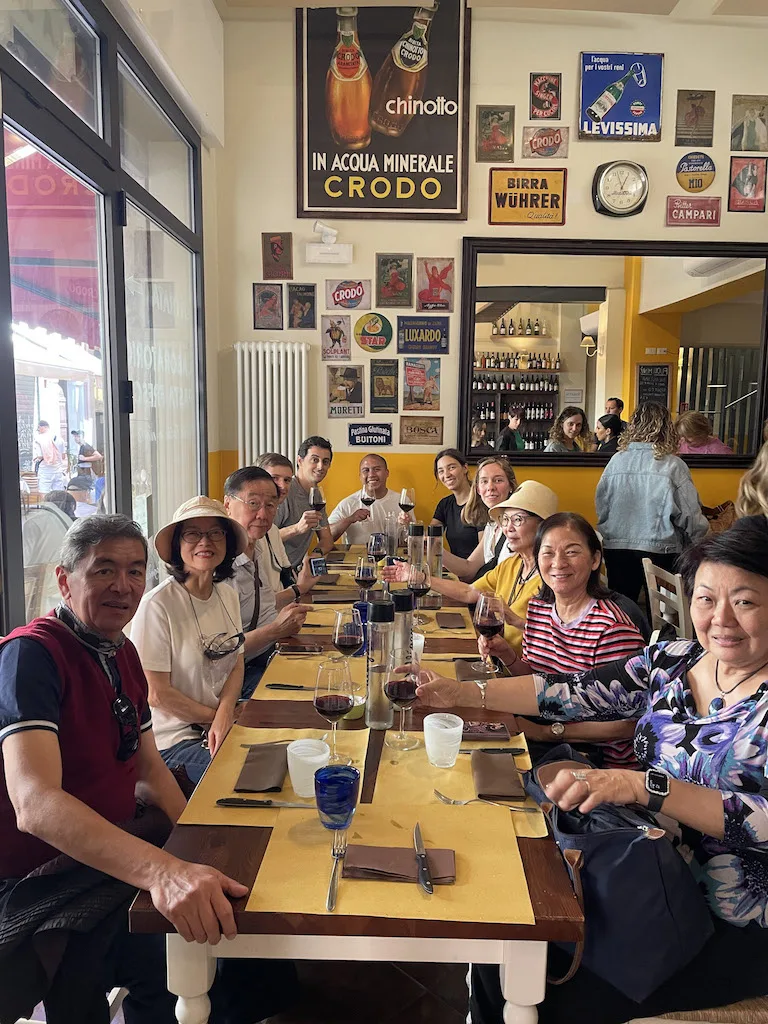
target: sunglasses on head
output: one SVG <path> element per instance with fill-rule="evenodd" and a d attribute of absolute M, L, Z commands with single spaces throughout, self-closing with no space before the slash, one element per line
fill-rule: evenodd
<path fill-rule="evenodd" d="M 120 741 L 117 753 L 118 760 L 126 761 L 138 751 L 140 744 L 140 733 L 137 709 L 129 697 L 121 692 L 112 703 L 112 710 L 118 724 L 120 732 Z"/>

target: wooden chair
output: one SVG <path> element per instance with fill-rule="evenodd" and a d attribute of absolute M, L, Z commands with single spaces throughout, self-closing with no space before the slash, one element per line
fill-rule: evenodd
<path fill-rule="evenodd" d="M 672 1021 L 678 1024 L 688 1024 L 688 1022 L 707 1022 L 707 1024 L 768 1024 L 768 997 L 760 997 L 725 1006 L 711 1009 L 695 1011 L 678 1011 L 674 1013 L 665 1014 L 659 1017 L 638 1019 L 631 1024 L 654 1024 L 658 1021 Z"/>
<path fill-rule="evenodd" d="M 33 507 L 38 507 L 42 499 L 38 486 L 38 480 L 36 474 L 30 471 L 25 471 L 20 474 L 20 478 L 25 482 L 29 490 L 28 503 L 28 508 Z"/>
<path fill-rule="evenodd" d="M 649 599 L 649 611 L 651 619 L 651 627 L 655 634 L 666 625 L 671 625 L 680 639 L 694 639 L 689 606 L 680 574 L 672 574 L 654 565 L 650 559 L 643 558 L 643 567 Z"/>

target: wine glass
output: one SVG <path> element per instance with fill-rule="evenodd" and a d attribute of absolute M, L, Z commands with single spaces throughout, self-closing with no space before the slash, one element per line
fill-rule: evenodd
<path fill-rule="evenodd" d="M 358 557 L 355 572 L 355 582 L 361 590 L 361 600 L 368 601 L 368 591 L 375 585 L 377 578 L 377 568 L 376 563 L 371 561 L 367 555 Z"/>
<path fill-rule="evenodd" d="M 367 550 L 368 555 L 374 562 L 378 562 L 386 556 L 387 552 L 386 534 L 379 532 L 373 532 L 368 539 Z"/>
<path fill-rule="evenodd" d="M 309 504 L 313 511 L 323 513 L 326 506 L 326 501 L 322 490 L 320 486 L 312 486 L 310 488 L 308 500 L 309 500 Z"/>
<path fill-rule="evenodd" d="M 431 585 L 431 578 L 429 564 L 425 561 L 417 561 L 409 564 L 407 585 L 416 600 L 416 607 L 419 607 L 420 600 L 429 592 Z M 417 625 L 423 626 L 429 621 L 427 617 L 422 615 L 416 614 L 413 621 Z"/>
<path fill-rule="evenodd" d="M 351 762 L 337 753 L 336 744 L 336 730 L 338 721 L 354 707 L 350 670 L 346 659 L 334 659 L 319 664 L 313 704 L 316 710 L 332 726 L 332 752 L 328 764 L 346 765 Z"/>
<path fill-rule="evenodd" d="M 402 489 L 400 494 L 399 505 L 402 511 L 409 514 L 415 506 L 415 489 L 406 487 Z"/>
<path fill-rule="evenodd" d="M 376 499 L 373 483 L 366 482 L 361 489 L 360 498 L 361 504 L 368 508 L 373 505 Z"/>
<path fill-rule="evenodd" d="M 363 626 L 359 610 L 353 607 L 336 611 L 332 637 L 333 644 L 343 657 L 349 657 L 354 655 L 363 647 L 364 639 Z"/>
<path fill-rule="evenodd" d="M 503 634 L 505 621 L 503 604 L 500 598 L 494 594 L 482 593 L 476 605 L 473 621 L 477 632 L 489 639 L 494 636 Z M 491 656 L 487 655 L 483 661 L 472 663 L 470 668 L 478 674 L 476 681 L 484 698 L 489 678 L 494 678 L 495 672 Z"/>
<path fill-rule="evenodd" d="M 384 687 L 384 692 L 395 708 L 399 709 L 399 725 L 398 732 L 394 734 L 388 732 L 385 741 L 386 745 L 394 749 L 404 751 L 414 749 L 420 745 L 417 737 L 407 734 L 405 730 L 405 720 L 406 714 L 416 701 L 416 690 L 419 682 L 419 678 L 421 654 L 415 648 L 405 653 L 408 659 L 407 668 L 407 673 L 391 673 Z"/>

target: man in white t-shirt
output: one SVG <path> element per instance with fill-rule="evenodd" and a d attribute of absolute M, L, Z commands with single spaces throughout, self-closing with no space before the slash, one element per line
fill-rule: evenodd
<path fill-rule="evenodd" d="M 279 506 L 278 487 L 268 472 L 260 467 L 249 466 L 237 470 L 227 478 L 224 487 L 224 506 L 228 515 L 243 527 L 248 537 L 248 548 L 235 559 L 233 585 L 238 594 L 245 641 L 245 674 L 242 697 L 250 697 L 259 681 L 277 640 L 294 635 L 299 632 L 309 608 L 295 603 L 309 587 L 302 579 L 285 588 L 273 589 L 269 572 L 270 557 L 265 539 Z"/>
<path fill-rule="evenodd" d="M 371 454 L 362 458 L 359 469 L 362 488 L 341 501 L 330 514 L 328 521 L 334 541 L 346 533 L 349 544 L 366 544 L 373 532 L 386 532 L 386 515 L 391 512 L 397 513 L 400 521 L 404 524 L 410 521 L 412 517 L 402 512 L 399 507 L 399 492 L 386 488 L 389 472 L 386 460 L 378 454 Z M 362 504 L 361 497 L 364 490 L 376 499 L 369 508 Z"/>

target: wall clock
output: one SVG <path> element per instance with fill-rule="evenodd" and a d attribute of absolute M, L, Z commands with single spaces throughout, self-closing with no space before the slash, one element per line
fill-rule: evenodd
<path fill-rule="evenodd" d="M 627 160 L 617 160 L 599 165 L 593 178 L 592 197 L 594 207 L 597 212 L 607 216 L 622 217 L 635 215 L 643 209 L 647 199 L 649 188 L 649 179 L 645 168 L 640 164 Z"/>

